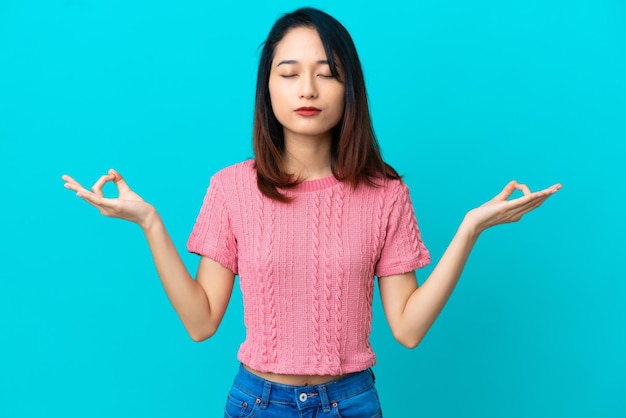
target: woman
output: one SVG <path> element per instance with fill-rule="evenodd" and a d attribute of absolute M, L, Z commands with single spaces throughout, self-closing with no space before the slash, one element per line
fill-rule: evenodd
<path fill-rule="evenodd" d="M 494 225 L 516 221 L 558 191 L 560 184 L 532 194 L 527 186 L 512 181 L 494 199 L 468 212 L 444 255 L 422 287 L 418 288 L 414 270 L 431 261 L 419 233 L 407 188 L 394 169 L 383 162 L 372 128 L 360 63 L 350 35 L 338 21 L 317 9 L 303 8 L 280 18 L 273 26 L 264 45 L 258 72 L 254 125 L 254 159 L 226 168 L 214 175 L 188 243 L 189 250 L 202 256 L 195 280 L 191 277 L 175 249 L 156 210 L 133 192 L 114 169 L 98 179 L 90 192 L 69 176 L 64 176 L 65 186 L 106 215 L 136 222 L 144 231 L 165 291 L 191 337 L 198 342 L 212 336 L 217 330 L 231 296 L 235 275 L 239 275 L 244 301 L 244 316 L 247 333 L 238 355 L 242 365 L 228 396 L 225 417 L 308 416 L 375 417 L 382 414 L 370 368 L 376 361 L 369 342 L 374 275 L 378 277 L 384 313 L 396 339 L 408 348 L 417 346 L 438 315 L 454 288 L 479 233 Z M 103 197 L 103 184 L 113 181 L 120 192 L 117 200 Z M 506 200 L 516 190 L 522 190 L 524 197 Z"/>

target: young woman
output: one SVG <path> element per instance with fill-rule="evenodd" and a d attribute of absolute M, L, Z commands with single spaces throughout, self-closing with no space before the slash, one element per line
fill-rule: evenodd
<path fill-rule="evenodd" d="M 137 223 L 144 231 L 165 291 L 191 337 L 198 342 L 215 334 L 231 296 L 235 274 L 240 276 L 247 336 L 237 355 L 242 364 L 229 395 L 224 414 L 228 417 L 310 416 L 371 417 L 382 415 L 370 368 L 376 361 L 369 342 L 374 276 L 378 277 L 384 313 L 396 339 L 408 348 L 417 346 L 445 304 L 455 286 L 471 250 L 480 233 L 493 225 L 516 221 L 558 191 L 560 184 L 532 194 L 527 186 L 512 181 L 494 199 L 468 212 L 446 251 L 426 282 L 418 288 L 414 270 L 431 261 L 420 235 L 407 188 L 393 168 L 383 162 L 372 128 L 360 63 L 350 35 L 338 21 L 317 9 L 305 8 L 283 16 L 274 24 L 264 45 L 259 65 L 254 120 L 254 159 L 226 168 L 214 175 L 187 245 L 189 250 L 202 256 L 195 281 L 186 269 L 156 210 L 131 190 L 120 174 L 113 170 L 98 179 L 90 192 L 69 176 L 64 176 L 65 186 L 109 217 L 118 217 Z M 118 198 L 104 198 L 102 188 L 112 180 L 119 190 Z M 521 190 L 525 196 L 508 201 L 514 190 Z"/>

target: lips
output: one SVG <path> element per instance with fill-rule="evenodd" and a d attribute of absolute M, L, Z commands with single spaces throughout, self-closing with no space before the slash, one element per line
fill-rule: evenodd
<path fill-rule="evenodd" d="M 303 116 L 314 116 L 320 113 L 321 111 L 322 110 L 315 107 L 301 107 L 297 109 L 296 108 L 295 112 L 300 115 Z"/>

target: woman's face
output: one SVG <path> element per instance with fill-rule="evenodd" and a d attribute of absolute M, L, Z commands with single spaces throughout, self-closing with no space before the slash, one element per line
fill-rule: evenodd
<path fill-rule="evenodd" d="M 313 28 L 300 27 L 290 30 L 276 46 L 269 79 L 269 93 L 274 114 L 283 127 L 286 140 L 298 137 L 302 138 L 311 137 L 330 138 L 331 131 L 341 120 L 344 108 L 344 96 L 345 88 L 343 82 L 332 76 L 325 52 L 317 31 Z"/>

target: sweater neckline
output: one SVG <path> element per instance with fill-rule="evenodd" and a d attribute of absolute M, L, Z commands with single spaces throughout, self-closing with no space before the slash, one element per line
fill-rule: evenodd
<path fill-rule="evenodd" d="M 285 189 L 279 188 L 280 191 L 290 193 L 288 192 L 302 193 L 313 192 L 323 190 L 334 186 L 341 183 L 333 174 L 322 178 L 310 180 L 306 180 L 299 183 L 296 186 Z M 254 167 L 254 159 L 248 160 L 250 167 Z"/>
<path fill-rule="evenodd" d="M 333 175 L 317 179 L 303 181 L 298 184 L 290 190 L 300 193 L 319 191 L 325 189 L 332 187 L 340 183 L 340 181 Z"/>

